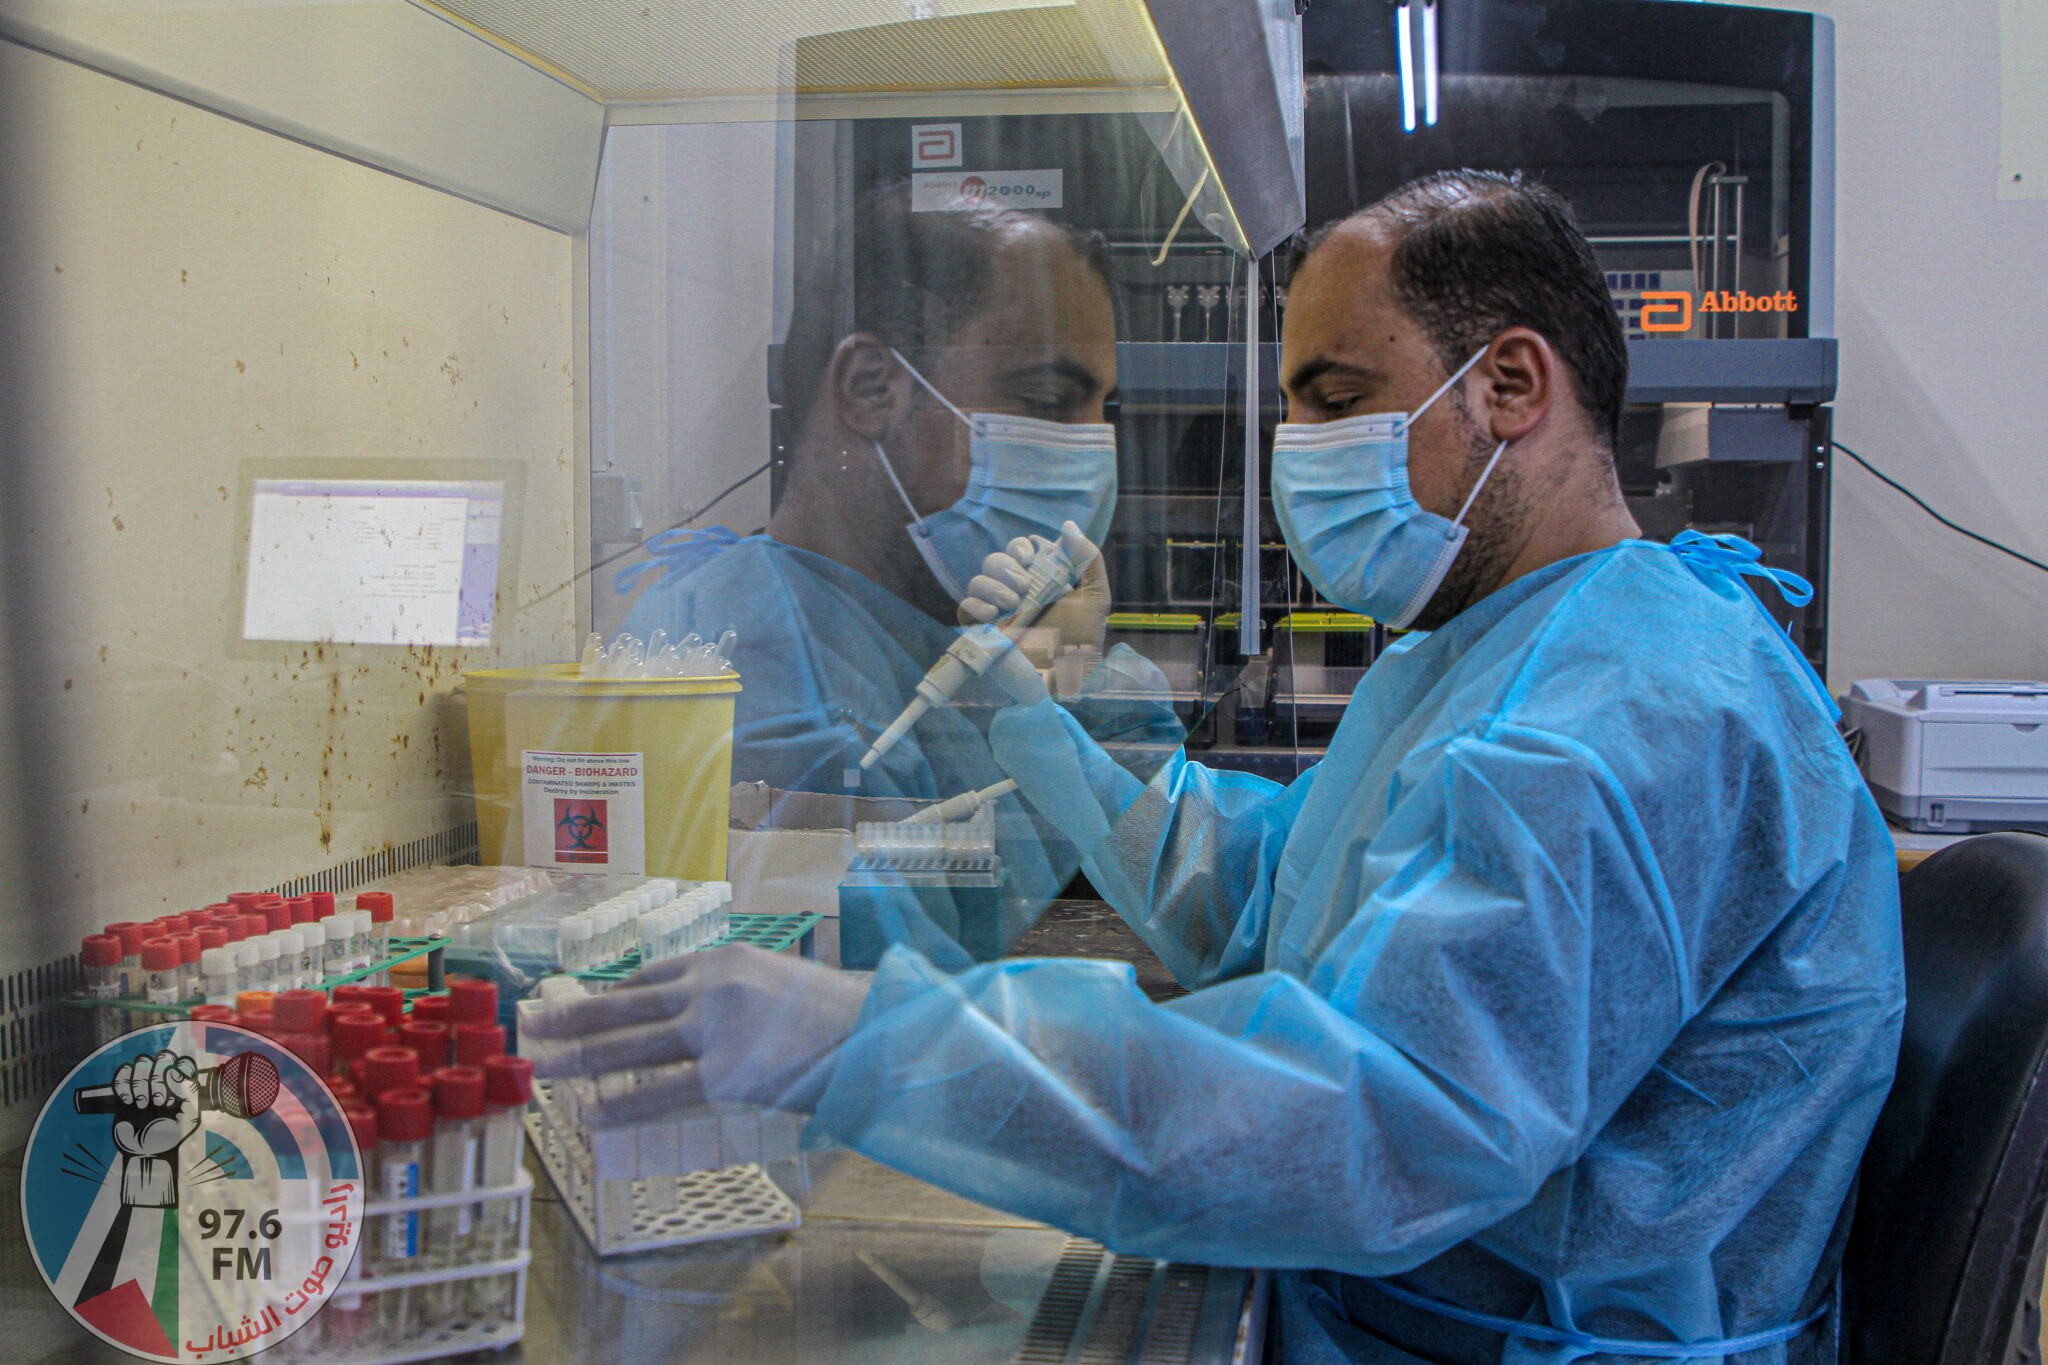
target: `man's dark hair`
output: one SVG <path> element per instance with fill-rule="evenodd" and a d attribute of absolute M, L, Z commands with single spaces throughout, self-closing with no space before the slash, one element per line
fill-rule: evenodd
<path fill-rule="evenodd" d="M 1507 326 L 1525 326 L 1543 335 L 1562 356 L 1578 399 L 1611 452 L 1615 448 L 1627 384 L 1628 358 L 1624 335 L 1598 263 L 1567 201 L 1555 191 L 1513 175 L 1467 169 L 1437 173 L 1408 183 L 1354 216 L 1392 223 L 1397 241 L 1390 259 L 1390 278 L 1397 299 L 1429 336 L 1447 370 L 1454 370 Z"/>
<path fill-rule="evenodd" d="M 991 304 L 996 251 L 1030 225 L 1043 223 L 1074 249 L 1108 288 L 1111 275 L 1109 253 L 1101 237 L 1037 215 L 993 204 L 935 212 L 912 212 L 909 181 L 899 180 L 866 192 L 857 202 L 845 238 L 824 248 L 796 292 L 780 365 L 781 400 L 801 418 L 809 413 L 837 345 L 845 336 L 866 332 L 905 352 L 945 344 L 956 330 Z"/>

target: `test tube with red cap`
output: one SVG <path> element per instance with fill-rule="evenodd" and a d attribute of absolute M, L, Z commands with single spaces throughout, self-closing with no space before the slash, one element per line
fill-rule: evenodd
<path fill-rule="evenodd" d="M 384 1019 L 388 1028 L 394 1029 L 405 1021 L 403 989 L 387 986 L 361 987 L 362 996 Z"/>
<path fill-rule="evenodd" d="M 345 1275 L 310 1326 L 318 1332 L 317 1344 L 342 1353 L 367 1345 L 373 1338 L 375 1330 L 375 1305 L 360 1289 L 372 1256 L 369 1234 L 365 1236 Z M 379 1133 L 375 1109 L 362 1103 L 343 1101 L 341 1114 L 352 1130 L 365 1172 L 379 1171 Z"/>
<path fill-rule="evenodd" d="M 289 928 L 293 922 L 288 902 L 280 897 L 270 896 L 259 903 L 258 910 L 266 922 L 266 930 L 273 933 Z"/>
<path fill-rule="evenodd" d="M 328 1071 L 330 1057 L 329 1041 L 324 1029 L 326 996 L 318 990 L 293 989 L 277 993 L 273 1000 L 273 1026 L 277 1030 L 279 1043 L 304 1061 L 319 1075 Z"/>
<path fill-rule="evenodd" d="M 386 1201 L 412 1198 L 420 1194 L 434 1123 L 433 1099 L 426 1091 L 418 1089 L 386 1090 L 377 1101 L 378 1142 L 375 1186 L 378 1196 Z M 372 1275 L 405 1275 L 424 1268 L 420 1213 L 413 1210 L 382 1215 L 383 1228 L 374 1230 L 376 1255 L 372 1258 Z M 378 1335 L 385 1344 L 401 1344 L 416 1330 L 418 1318 L 411 1288 L 399 1288 L 378 1295 Z"/>
<path fill-rule="evenodd" d="M 370 961 L 382 963 L 390 954 L 390 940 L 395 911 L 394 901 L 390 892 L 367 891 L 358 894 L 356 904 L 358 910 L 367 912 L 372 920 L 371 937 L 368 955 Z M 380 971 L 376 978 L 378 984 L 388 984 L 388 972 Z"/>
<path fill-rule="evenodd" d="M 123 948 L 120 966 L 120 994 L 125 997 L 140 997 L 144 992 L 144 974 L 141 958 L 141 947 L 146 934 L 145 926 L 137 922 L 122 921 L 106 924 L 104 932 L 117 938 Z"/>
<path fill-rule="evenodd" d="M 193 999 L 201 997 L 203 993 L 200 968 L 202 941 L 198 933 L 180 933 L 172 936 L 180 951 L 180 999 Z"/>
<path fill-rule="evenodd" d="M 380 1101 L 383 1095 L 391 1091 L 418 1089 L 421 1077 L 417 1054 L 407 1048 L 392 1046 L 380 1046 L 367 1050 L 361 1058 L 364 1067 L 363 1078 L 358 1084 L 365 1096 L 374 1102 Z"/>
<path fill-rule="evenodd" d="M 472 977 L 449 977 L 447 991 L 449 1021 L 454 1025 L 497 1023 L 499 994 L 496 985 L 490 981 Z"/>
<path fill-rule="evenodd" d="M 316 918 L 313 899 L 309 896 L 288 897 L 286 904 L 290 915 L 290 925 L 297 926 L 312 922 Z"/>
<path fill-rule="evenodd" d="M 152 1005 L 173 1005 L 181 1000 L 182 969 L 179 945 L 171 938 L 155 938 L 144 941 L 141 956 L 146 982 L 146 997 Z"/>
<path fill-rule="evenodd" d="M 309 894 L 309 898 L 312 904 L 315 918 L 323 921 L 334 915 L 336 908 L 336 900 L 333 892 L 316 891 Z"/>
<path fill-rule="evenodd" d="M 475 1189 L 485 1096 L 485 1074 L 478 1068 L 445 1066 L 434 1072 L 435 1119 L 429 1159 L 429 1185 L 435 1194 L 465 1193 Z M 475 1206 L 466 1203 L 433 1210 L 428 1215 L 428 1266 L 435 1268 L 465 1265 L 473 1254 Z M 425 1307 L 428 1322 L 444 1322 L 458 1316 L 463 1287 L 452 1279 L 430 1286 Z"/>
<path fill-rule="evenodd" d="M 485 1081 L 483 1132 L 479 1163 L 479 1187 L 500 1190 L 515 1183 L 520 1166 L 524 1139 L 523 1117 L 532 1096 L 533 1066 L 530 1060 L 500 1055 L 483 1063 Z M 482 1203 L 477 1234 L 477 1260 L 486 1262 L 507 1259 L 516 1252 L 520 1212 L 518 1200 L 503 1199 Z M 474 1312 L 487 1320 L 508 1321 L 517 1307 L 514 1275 L 491 1276 L 475 1282 Z"/>
<path fill-rule="evenodd" d="M 82 944 L 87 996 L 95 1000 L 107 1002 L 109 1007 L 93 1009 L 95 1047 L 109 1042 L 123 1030 L 124 1012 L 111 1008 L 111 1003 L 119 999 L 122 992 L 121 967 L 123 952 L 119 938 L 111 934 L 86 935 Z"/>
<path fill-rule="evenodd" d="M 455 1065 L 481 1067 L 490 1059 L 504 1055 L 506 1050 L 504 1029 L 497 1024 L 463 1023 L 455 1025 L 452 1032 Z"/>
<path fill-rule="evenodd" d="M 419 1059 L 422 1074 L 429 1075 L 448 1063 L 450 1046 L 449 1031 L 445 1023 L 436 1020 L 410 1019 L 398 1028 L 398 1043 L 413 1050 Z"/>
<path fill-rule="evenodd" d="M 372 1012 L 364 1011 L 330 1018 L 328 1025 L 331 1063 L 335 1071 L 346 1074 L 350 1063 L 385 1044 L 385 1027 L 382 1020 Z"/>

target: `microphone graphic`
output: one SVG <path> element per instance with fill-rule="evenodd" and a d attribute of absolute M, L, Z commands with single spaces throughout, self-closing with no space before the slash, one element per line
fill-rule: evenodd
<path fill-rule="evenodd" d="M 281 1090 L 276 1064 L 261 1053 L 245 1052 L 231 1056 L 218 1066 L 197 1072 L 198 1099 L 201 1110 L 219 1111 L 235 1118 L 250 1119 L 269 1111 Z M 76 1088 L 72 1093 L 76 1112 L 83 1114 L 113 1114 L 119 1108 L 111 1085 Z"/>

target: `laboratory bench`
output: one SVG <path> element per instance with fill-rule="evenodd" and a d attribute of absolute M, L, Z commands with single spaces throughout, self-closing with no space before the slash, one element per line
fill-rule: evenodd
<path fill-rule="evenodd" d="M 845 1151 L 813 1152 L 808 1159 L 808 1195 L 799 1229 L 602 1258 L 595 1256 L 528 1146 L 525 1160 L 534 1179 L 524 1340 L 499 1354 L 470 1357 L 480 1362 L 812 1362 L 945 1363 L 1057 1362 L 1075 1358 L 1197 1363 L 1256 1361 L 1252 1273 L 1119 1257 L 1059 1230 L 974 1203 Z M 37 1277 L 22 1233 L 18 1199 L 0 1200 L 0 1330 L 8 1359 L 50 1365 L 133 1360 L 92 1337 L 61 1310 Z M 1083 956 L 1130 961 L 1146 993 L 1158 1000 L 1185 993 L 1114 912 L 1100 901 L 1057 900 L 1011 950 L 1018 956 Z M 0 1157 L 0 1181 L 19 1187 L 22 1150 Z M 325 1353 L 294 1351 L 290 1342 L 265 1356 L 283 1361 L 324 1361 Z"/>

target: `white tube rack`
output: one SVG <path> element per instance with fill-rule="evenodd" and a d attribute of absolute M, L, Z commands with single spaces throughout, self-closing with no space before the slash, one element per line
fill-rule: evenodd
<path fill-rule="evenodd" d="M 594 1130 L 578 1120 L 560 1087 L 571 1083 L 538 1081 L 526 1121 L 530 1139 L 564 1204 L 598 1257 L 796 1229 L 802 1222 L 797 1200 L 808 1195 L 808 1164 L 799 1143 L 802 1118 L 773 1110 L 725 1108 Z"/>
<path fill-rule="evenodd" d="M 338 1344 L 328 1338 L 325 1312 L 308 1327 L 267 1354 L 286 1360 L 300 1358 L 326 1365 L 391 1365 L 504 1349 L 523 1339 L 529 1251 L 532 1176 L 522 1167 L 511 1184 L 459 1192 L 425 1194 L 397 1200 L 373 1200 L 366 1202 L 360 1256 L 370 1255 L 370 1240 L 379 1232 L 385 1215 L 426 1212 L 465 1205 L 480 1206 L 517 1200 L 515 1253 L 498 1259 L 432 1268 L 393 1275 L 364 1274 L 348 1283 L 347 1292 L 371 1300 L 382 1293 L 505 1276 L 513 1276 L 513 1312 L 508 1320 L 483 1320 L 469 1317 L 465 1301 L 462 1315 L 448 1322 L 423 1325 L 402 1343 Z"/>

